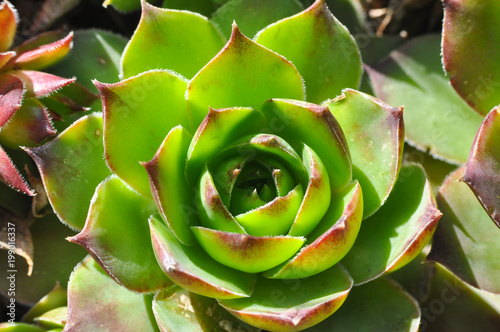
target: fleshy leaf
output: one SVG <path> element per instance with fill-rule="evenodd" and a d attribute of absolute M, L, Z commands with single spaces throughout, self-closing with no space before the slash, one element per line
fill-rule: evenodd
<path fill-rule="evenodd" d="M 372 214 L 385 202 L 395 183 L 401 166 L 404 143 L 404 129 L 402 108 L 394 108 L 372 97 L 360 92 L 348 89 L 344 91 L 342 96 L 326 103 L 329 108 L 339 123 L 347 139 L 353 166 L 353 178 L 358 180 L 363 188 L 364 218 Z"/>
<path fill-rule="evenodd" d="M 30 187 L 14 165 L 12 161 L 0 145 L 0 181 L 1 181 L 20 192 L 24 193 L 31 196 L 35 196 L 35 192 Z"/>
<path fill-rule="evenodd" d="M 3 332 L 46 332 L 46 329 L 42 328 L 41 327 L 29 324 L 16 322 L 2 322 L 4 323 L 0 323 L 0 331 Z"/>
<path fill-rule="evenodd" d="M 299 184 L 285 196 L 278 197 L 266 204 L 242 214 L 235 216 L 236 220 L 245 230 L 249 234 L 255 236 L 269 236 L 284 235 L 288 233 L 292 225 L 299 210 L 304 197 L 304 191 L 302 185 Z"/>
<path fill-rule="evenodd" d="M 212 15 L 211 20 L 218 25 L 226 37 L 229 38 L 231 33 L 231 25 L 234 20 L 237 23 L 241 31 L 248 36 L 253 36 L 264 27 L 281 19 L 295 14 L 302 10 L 302 6 L 298 0 L 276 0 L 272 1 L 266 0 L 232 0 L 227 2 L 216 10 Z"/>
<path fill-rule="evenodd" d="M 16 33 L 17 26 L 18 16 L 17 12 L 10 2 L 6 1 L 2 1 L 0 5 L 0 31 L 2 31 L 2 35 L 0 37 L 0 52 L 8 50 L 11 46 L 14 40 Z"/>
<path fill-rule="evenodd" d="M 217 229 L 223 231 L 245 234 L 245 230 L 234 218 L 223 203 L 215 185 L 212 177 L 209 171 L 207 169 L 200 178 L 198 198 L 199 201 L 197 205 L 201 224 L 207 227 Z"/>
<path fill-rule="evenodd" d="M 22 105 L 10 119 L 1 129 L 0 134 L 0 141 L 2 144 L 11 148 L 17 148 L 20 146 L 30 147 L 38 145 L 48 138 L 54 135 L 56 132 L 52 125 L 51 120 L 48 115 L 47 111 L 41 103 L 35 99 L 31 98 L 26 98 Z"/>
<path fill-rule="evenodd" d="M 66 322 L 67 318 L 68 311 L 67 307 L 59 307 L 46 312 L 39 316 L 34 319 L 37 324 L 47 329 L 51 329 L 63 328 Z"/>
<path fill-rule="evenodd" d="M 227 300 L 218 300 L 221 305 L 238 318 L 249 324 L 263 329 L 275 331 L 299 331 L 316 324 L 328 317 L 340 307 L 346 298 L 352 285 L 352 280 L 343 268 L 335 266 L 320 274 L 306 279 L 286 280 L 271 280 L 260 277 L 251 298 Z"/>
<path fill-rule="evenodd" d="M 240 32 L 234 24 L 230 40 L 224 47 L 189 83 L 187 94 L 189 113 L 193 126 L 198 126 L 206 115 L 210 107 L 217 108 L 236 107 L 234 106 L 259 108 L 264 101 L 271 98 L 288 98 L 304 100 L 304 90 L 301 76 L 294 65 L 281 56 L 255 43 Z"/>
<path fill-rule="evenodd" d="M 292 236 L 306 236 L 315 228 L 325 214 L 330 204 L 331 194 L 328 172 L 317 154 L 305 144 L 303 151 L 303 155 L 302 159 L 309 176 L 309 182 L 303 200 L 297 213 L 292 226 L 288 234 Z"/>
<path fill-rule="evenodd" d="M 114 172 L 135 189 L 147 197 L 151 197 L 149 181 L 146 171 L 138 162 L 151 160 L 163 140 L 171 129 L 180 124 L 187 127 L 186 101 L 184 95 L 186 88 L 186 83 L 183 78 L 165 71 L 150 71 L 121 82 L 113 84 L 105 84 L 95 81 L 94 83 L 99 90 L 103 102 L 104 120 L 104 142 L 107 164 Z"/>
<path fill-rule="evenodd" d="M 500 256 L 495 254 L 500 251 L 500 231 L 489 217 L 465 183 L 457 181 L 463 176 L 464 170 L 460 168 L 449 176 L 442 185 L 438 197 L 439 208 L 443 211 L 443 217 L 439 224 L 433 239 L 433 247 L 427 259 L 440 263 L 461 279 L 473 286 L 494 293 L 500 293 Z"/>
<path fill-rule="evenodd" d="M 480 114 L 485 115 L 494 107 L 500 103 L 500 67 L 496 59 L 499 50 L 500 40 L 500 33 L 496 30 L 489 27 L 495 26 L 500 18 L 500 2 L 493 0 L 474 0 L 470 1 L 456 0 L 444 0 L 444 15 L 442 44 L 443 52 L 443 64 L 450 77 L 450 82 L 457 92 Z"/>
<path fill-rule="evenodd" d="M 333 192 L 343 189 L 351 179 L 351 164 L 349 151 L 345 137 L 338 123 L 327 108 L 312 104 L 293 100 L 284 100 L 277 99 L 266 102 L 263 106 L 262 111 L 266 119 L 266 123 L 269 131 L 285 140 L 297 151 L 301 151 L 304 143 L 317 153 L 329 173 L 330 187 Z"/>
<path fill-rule="evenodd" d="M 159 327 L 163 331 L 188 331 L 193 332 L 216 331 L 257 332 L 261 330 L 250 326 L 240 321 L 230 314 L 218 304 L 216 300 L 195 294 L 178 287 L 171 287 L 155 295 L 153 306 L 153 311 Z"/>
<path fill-rule="evenodd" d="M 23 97 L 25 92 L 23 83 L 20 79 L 13 75 L 6 74 L 0 76 L 0 108 L 3 112 L 0 112 L 0 128 L 4 125 L 20 107 L 22 103 Z"/>
<path fill-rule="evenodd" d="M 38 71 L 28 70 L 19 70 L 15 71 L 12 71 L 11 74 L 19 78 L 24 84 L 25 88 L 27 91 L 27 96 L 34 97 L 38 98 L 47 96 L 65 86 L 74 82 L 75 82 L 76 78 L 69 79 L 60 77 L 50 74 Z"/>
<path fill-rule="evenodd" d="M 344 87 L 357 88 L 360 81 L 362 70 L 360 54 L 355 41 L 348 31 L 330 12 L 324 0 L 317 0 L 311 7 L 296 15 L 278 22 L 267 27 L 256 36 L 256 42 L 277 52 L 285 57 L 295 65 L 305 81 L 307 100 L 314 103 L 319 103 L 329 98 L 333 98 L 339 94 Z M 281 96 L 273 96 L 277 99 Z"/>
<path fill-rule="evenodd" d="M 101 82 L 110 83 L 119 81 L 120 61 L 122 53 L 127 41 L 124 37 L 104 30 L 90 29 L 92 30 L 77 30 L 74 34 L 72 51 L 66 57 L 50 68 L 51 73 L 64 77 L 69 75 L 77 77 L 77 81 L 93 91 L 97 91 L 91 81 L 95 79 Z"/>
<path fill-rule="evenodd" d="M 37 302 L 59 283 L 62 287 L 66 287 L 68 279 L 76 264 L 84 258 L 87 253 L 84 249 L 65 240 L 66 237 L 74 235 L 74 232 L 60 222 L 54 214 L 50 214 L 42 218 L 37 218 L 30 228 L 33 240 L 34 255 L 33 260 L 34 264 L 32 274 L 28 276 L 29 267 L 23 259 L 16 258 L 15 263 L 16 274 L 15 279 L 16 284 L 15 297 L 17 302 L 31 305 Z M 7 264 L 8 260 L 8 251 L 4 250 L 0 250 L 0 259 L 5 262 L 3 271 L 0 271 L 0 290 L 9 290 L 9 284 Z"/>
<path fill-rule="evenodd" d="M 4 69 L 2 67 L 8 63 L 16 54 L 15 52 L 11 51 L 9 52 L 0 52 L 0 70 Z"/>
<path fill-rule="evenodd" d="M 102 116 L 98 114 L 91 114 L 80 119 L 53 140 L 40 147 L 25 149 L 35 161 L 39 170 L 51 204 L 58 217 L 65 223 L 75 229 L 82 229 L 84 225 L 91 199 L 98 184 L 111 174 L 102 157 L 104 153 L 102 142 Z"/>
<path fill-rule="evenodd" d="M 35 49 L 29 50 L 19 54 L 14 58 L 13 63 L 14 68 L 18 68 L 36 70 L 45 68 L 59 61 L 68 54 L 72 44 L 73 33 L 71 31 L 67 36 L 62 39 L 49 44 L 41 45 Z"/>
<path fill-rule="evenodd" d="M 152 296 L 134 293 L 119 285 L 104 272 L 93 259 L 89 257 L 76 267 L 70 278 L 68 289 L 68 320 L 65 327 L 66 331 L 115 331 L 132 332 L 137 331 L 152 332 L 157 331 L 156 322 L 151 312 Z"/>
<path fill-rule="evenodd" d="M 403 167 L 397 182 L 387 201 L 375 214 L 364 220 L 356 241 L 350 251 L 341 262 L 348 269 L 356 284 L 361 284 L 377 278 L 385 273 L 395 271 L 416 257 L 432 237 L 441 213 L 437 208 L 431 185 L 426 179 L 423 169 L 419 166 L 413 165 Z"/>
<path fill-rule="evenodd" d="M 216 298 L 231 298 L 248 297 L 252 293 L 256 276 L 237 271 L 220 264 L 207 255 L 200 246 L 196 245 L 188 247 L 180 244 L 172 232 L 153 216 L 150 221 L 151 236 L 156 257 L 158 262 L 165 274 L 176 284 L 189 291 L 205 296 Z"/>
<path fill-rule="evenodd" d="M 101 183 L 97 188 L 92 200 L 84 229 L 77 235 L 69 239 L 69 241 L 82 245 L 96 260 L 112 278 L 125 287 L 136 292 L 150 293 L 165 287 L 171 284 L 157 264 L 151 244 L 150 234 L 147 224 L 149 216 L 156 211 L 153 202 L 132 190 L 117 176 L 113 175 Z"/>
<path fill-rule="evenodd" d="M 136 10 L 140 9 L 141 5 L 140 6 L 141 0 L 106 0 L 104 1 L 103 2 L 103 7 L 106 7 L 110 5 L 120 12 L 127 12 Z"/>
<path fill-rule="evenodd" d="M 172 70 L 190 79 L 221 49 L 224 43 L 222 36 L 207 18 L 193 12 L 157 8 L 143 1 L 142 15 L 138 27 L 124 52 L 122 59 L 123 78 L 127 78 L 148 70 L 162 68 Z"/>
<path fill-rule="evenodd" d="M 321 323 L 307 330 L 313 332 L 334 331 L 338 332 L 359 331 L 383 331 L 416 332 L 419 330 L 420 316 L 420 310 L 418 302 L 409 294 L 404 291 L 396 282 L 385 279 L 379 279 L 364 285 L 353 287 L 347 299 L 337 312 Z"/>
<path fill-rule="evenodd" d="M 184 170 L 187 153 L 192 137 L 180 126 L 172 129 L 165 139 L 154 157 L 150 162 L 143 164 L 147 170 L 150 180 L 152 194 L 159 211 L 163 219 L 180 242 L 186 245 L 192 245 L 196 241 L 189 226 L 194 226 L 198 224 L 197 212 L 195 208 L 194 199 L 194 195 L 191 191 L 184 176 Z"/>
<path fill-rule="evenodd" d="M 469 150 L 477 130 L 482 120 L 481 116 L 472 110 L 457 94 L 449 84 L 447 77 L 443 75 L 440 54 L 440 35 L 432 35 L 414 39 L 393 52 L 385 59 L 372 67 L 366 67 L 374 88 L 377 97 L 391 105 L 404 105 L 405 109 L 403 115 L 404 119 L 406 140 L 412 145 L 424 151 L 428 149 L 430 153 L 436 157 L 458 163 L 464 163 L 467 159 Z"/>
<path fill-rule="evenodd" d="M 22 321 L 28 323 L 32 323 L 33 319 L 50 310 L 67 305 L 67 291 L 58 284 L 56 284 L 52 290 L 46 295 L 42 298 L 23 316 Z"/>
<path fill-rule="evenodd" d="M 251 108 L 246 108 L 237 107 L 217 110 L 210 108 L 204 120 L 198 128 L 190 145 L 187 156 L 186 169 L 186 175 L 188 179 L 193 182 L 198 180 L 205 165 L 214 159 L 217 153 L 223 150 L 228 144 L 233 142 L 238 138 L 247 134 L 254 133 L 264 125 L 262 114 L 258 111 Z"/>
<path fill-rule="evenodd" d="M 195 236 L 200 244 L 210 256 L 220 263 L 243 272 L 254 273 L 262 272 L 276 266 L 289 258 L 298 251 L 305 241 L 305 238 L 299 237 L 281 236 L 257 237 L 243 234 L 223 232 L 200 227 L 192 227 Z"/>
<path fill-rule="evenodd" d="M 288 261 L 264 273 L 264 276 L 268 278 L 283 279 L 305 278 L 319 273 L 331 267 L 343 258 L 352 246 L 360 229 L 363 207 L 363 199 L 360 185 L 356 182 L 339 202 L 335 201 L 331 203 L 330 209 L 324 218 L 333 218 L 331 210 L 338 209 L 336 205 L 340 205 L 343 210 L 341 217 L 333 220 L 326 224 L 333 224 L 328 228 L 323 224 L 319 225 L 308 238 L 306 245 L 298 254 Z"/>
<path fill-rule="evenodd" d="M 484 208 L 499 228 L 500 226 L 500 124 L 500 106 L 491 111 L 485 119 L 477 134 L 467 163 L 465 169 L 465 173 L 462 181 L 468 184 Z"/>

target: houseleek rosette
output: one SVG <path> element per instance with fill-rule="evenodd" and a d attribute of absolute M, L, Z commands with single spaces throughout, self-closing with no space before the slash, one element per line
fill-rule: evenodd
<path fill-rule="evenodd" d="M 28 149 L 38 166 L 51 203 L 61 220 L 82 232 L 69 240 L 85 247 L 109 276 L 126 288 L 140 294 L 156 293 L 152 301 L 155 323 L 164 331 L 192 316 L 194 306 L 210 297 L 233 315 L 252 326 L 274 331 L 302 330 L 323 321 L 342 305 L 354 285 L 362 285 L 412 261 L 430 239 L 440 215 L 422 169 L 412 165 L 401 168 L 404 133 L 401 110 L 349 88 L 332 100 L 323 101 L 340 93 L 342 87 L 357 86 L 361 73 L 359 53 L 349 32 L 334 19 L 323 1 L 317 1 L 307 10 L 265 28 L 251 41 L 234 26 L 229 41 L 223 47 L 223 38 L 208 19 L 189 12 L 159 9 L 143 2 L 143 17 L 122 58 L 124 80 L 114 84 L 95 82 L 103 102 L 103 114 L 92 114 L 77 121 L 57 138 L 41 147 Z M 103 310 L 92 308 L 93 322 L 87 322 L 79 311 L 94 296 L 85 285 L 93 282 L 84 277 L 91 269 L 86 262 L 71 279 L 68 326 L 91 329 L 128 318 L 124 313 L 111 317 Z M 403 325 L 413 329 L 420 315 L 413 299 L 393 284 L 383 281 L 368 288 L 365 294 L 382 294 L 405 310 Z M 186 305 L 171 309 L 177 295 Z M 292 37 L 297 47 L 288 47 Z M 198 294 L 188 300 L 185 294 Z M 146 294 L 143 304 L 152 300 Z"/>

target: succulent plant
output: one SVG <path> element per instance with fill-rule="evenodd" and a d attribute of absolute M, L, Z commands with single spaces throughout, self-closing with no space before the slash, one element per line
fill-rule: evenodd
<path fill-rule="evenodd" d="M 26 149 L 37 164 L 52 207 L 63 222 L 82 231 L 69 240 L 84 246 L 104 270 L 88 260 L 75 270 L 69 286 L 69 314 L 66 329 L 115 328 L 127 320 L 129 330 L 172 329 L 178 324 L 189 324 L 201 330 L 215 322 L 199 316 L 205 309 L 222 317 L 235 317 L 254 327 L 277 331 L 303 330 L 331 317 L 325 324 L 347 328 L 354 323 L 369 329 L 399 326 L 415 331 L 419 321 L 419 310 L 415 301 L 394 282 L 380 278 L 412 261 L 429 241 L 440 217 L 430 185 L 420 167 L 402 164 L 404 131 L 402 111 L 356 90 L 362 72 L 358 48 L 349 33 L 333 16 L 323 0 L 317 0 L 308 10 L 265 27 L 251 40 L 234 25 L 228 43 L 211 22 L 197 13 L 156 8 L 144 2 L 141 22 L 122 55 L 122 82 L 111 84 L 95 82 L 103 102 L 103 112 L 84 116 L 46 145 Z M 363 304 L 366 319 L 353 323 L 352 315 L 365 297 L 383 298 L 382 305 L 370 301 Z M 130 303 L 153 306 L 142 310 L 140 319 L 131 321 Z"/>

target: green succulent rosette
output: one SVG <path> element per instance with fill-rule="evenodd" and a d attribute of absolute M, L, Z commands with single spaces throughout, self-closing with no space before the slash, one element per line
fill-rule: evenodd
<path fill-rule="evenodd" d="M 203 16 L 188 12 L 156 8 L 144 2 L 142 18 L 122 57 L 123 82 L 111 84 L 95 82 L 103 102 L 103 114 L 97 113 L 81 118 L 53 141 L 28 151 L 38 165 L 52 207 L 63 222 L 82 231 L 69 240 L 84 246 L 101 267 L 86 261 L 75 272 L 70 283 L 68 328 L 120 326 L 130 319 L 126 306 L 119 310 L 103 294 L 116 291 L 120 299 L 148 305 L 138 320 L 150 319 L 163 330 L 171 330 L 181 322 L 200 322 L 197 306 L 231 314 L 248 325 L 272 331 L 299 331 L 325 320 L 340 308 L 352 290 L 354 300 L 362 294 L 379 294 L 395 305 L 394 322 L 408 330 L 415 330 L 420 314 L 414 300 L 394 283 L 383 279 L 363 285 L 401 267 L 413 259 L 430 240 L 440 216 L 430 186 L 420 166 L 401 166 L 404 134 L 401 110 L 355 90 L 361 77 L 361 60 L 354 40 L 329 11 L 324 1 L 318 1 L 302 12 L 264 28 L 252 40 L 241 33 L 235 24 L 226 45 L 220 32 Z M 103 276 L 103 272 L 134 294 L 96 283 L 88 275 Z M 88 305 L 97 297 L 102 308 Z M 363 326 L 373 327 L 369 313 Z M 84 321 L 91 314 L 93 321 Z"/>

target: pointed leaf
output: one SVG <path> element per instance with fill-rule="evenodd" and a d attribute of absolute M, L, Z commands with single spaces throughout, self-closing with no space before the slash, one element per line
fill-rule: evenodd
<path fill-rule="evenodd" d="M 9 52 L 0 52 L 0 70 L 4 69 L 2 67 L 8 63 L 16 54 L 15 52 L 11 51 Z"/>
<path fill-rule="evenodd" d="M 304 197 L 304 191 L 302 185 L 299 184 L 285 196 L 278 197 L 266 204 L 248 212 L 235 216 L 236 220 L 245 230 L 249 234 L 255 236 L 271 236 L 284 235 L 288 233 L 292 225 L 299 210 Z"/>
<path fill-rule="evenodd" d="M 450 77 L 450 82 L 457 92 L 480 114 L 485 115 L 494 107 L 500 103 L 500 67 L 495 59 L 499 50 L 500 40 L 500 33 L 490 27 L 495 25 L 500 18 L 500 4 L 494 0 L 471 1 L 455 0 L 444 0 L 444 15 L 442 44 L 443 50 L 443 64 Z"/>
<path fill-rule="evenodd" d="M 13 63 L 14 68 L 18 68 L 36 70 L 45 68 L 59 61 L 68 54 L 72 44 L 73 33 L 71 31 L 67 36 L 62 39 L 49 44 L 45 44 L 31 50 L 28 50 L 19 54 L 14 58 Z"/>
<path fill-rule="evenodd" d="M 26 194 L 31 196 L 35 196 L 35 192 L 30 187 L 14 165 L 12 161 L 0 145 L 0 181 L 8 185 L 18 191 Z"/>
<path fill-rule="evenodd" d="M 3 1 L 0 4 L 0 31 L 2 31 L 2 35 L 0 37 L 0 52 L 8 50 L 11 46 L 14 40 L 16 33 L 17 26 L 17 22 L 19 18 L 16 10 L 9 1 Z"/>
<path fill-rule="evenodd" d="M 351 274 L 356 284 L 361 284 L 377 278 L 385 273 L 395 271 L 416 257 L 432 237 L 441 213 L 437 208 L 430 184 L 426 179 L 423 169 L 418 165 L 404 166 L 397 182 L 386 203 L 373 215 L 364 221 L 357 239 L 350 251 L 341 262 Z"/>
<path fill-rule="evenodd" d="M 305 238 L 299 237 L 282 236 L 258 237 L 242 234 L 225 232 L 199 227 L 192 227 L 195 236 L 200 244 L 210 256 L 220 263 L 238 270 L 249 273 L 256 273 L 265 271 L 281 263 L 289 258 L 298 251 L 305 241 Z"/>
<path fill-rule="evenodd" d="M 172 284 L 158 266 L 153 252 L 149 230 L 147 226 L 148 217 L 156 211 L 152 201 L 141 196 L 130 188 L 117 176 L 113 175 L 102 182 L 97 188 L 93 197 L 84 229 L 77 235 L 69 239 L 69 241 L 82 245 L 96 260 L 110 276 L 123 286 L 136 292 L 150 293 Z"/>
<path fill-rule="evenodd" d="M 102 5 L 106 8 L 106 7 L 110 5 L 120 12 L 127 12 L 137 10 L 141 8 L 140 1 L 142 0 L 105 0 Z"/>
<path fill-rule="evenodd" d="M 131 292 L 118 284 L 105 273 L 92 258 L 88 257 L 76 267 L 70 278 L 68 289 L 68 319 L 65 327 L 65 331 L 118 331 L 129 332 L 140 331 L 149 332 L 157 331 L 156 323 L 151 313 L 152 297 L 148 295 L 144 295 Z"/>
<path fill-rule="evenodd" d="M 419 330 L 420 316 L 420 310 L 418 302 L 401 288 L 396 282 L 385 279 L 379 279 L 362 286 L 353 287 L 347 299 L 339 310 L 333 315 L 321 323 L 313 327 L 308 331 L 312 332 L 329 331 L 343 332 L 356 331 L 381 331 L 416 332 Z"/>
<path fill-rule="evenodd" d="M 330 187 L 333 192 L 343 189 L 351 179 L 351 165 L 349 151 L 345 137 L 338 123 L 327 108 L 313 104 L 298 101 L 274 99 L 265 103 L 262 109 L 270 132 L 282 138 L 292 146 L 296 151 L 301 151 L 304 143 L 317 153 L 329 173 Z"/>
<path fill-rule="evenodd" d="M 261 31 L 256 38 L 256 42 L 271 49 L 284 56 L 295 65 L 305 81 L 307 100 L 314 103 L 319 103 L 329 98 L 333 98 L 340 94 L 341 90 L 348 87 L 357 88 L 360 81 L 362 70 L 360 54 L 355 41 L 348 31 L 330 12 L 324 0 L 317 0 L 311 7 L 296 15 L 273 24 Z"/>
<path fill-rule="evenodd" d="M 65 324 L 67 319 L 68 309 L 67 307 L 59 307 L 46 312 L 39 316 L 34 319 L 37 324 L 47 329 L 63 328 Z"/>
<path fill-rule="evenodd" d="M 65 37 L 68 34 L 62 30 L 64 29 L 59 29 L 59 30 L 44 32 L 35 35 L 35 36 L 31 37 L 25 41 L 24 41 L 11 50 L 19 54 L 35 49 L 41 46 L 55 42 Z"/>
<path fill-rule="evenodd" d="M 352 246 L 360 229 L 363 207 L 363 201 L 361 188 L 357 182 L 356 185 L 352 186 L 340 200 L 332 202 L 330 208 L 325 217 L 333 220 L 327 220 L 318 226 L 308 238 L 308 241 L 298 254 L 288 261 L 264 273 L 266 278 L 286 279 L 305 278 L 319 273 L 329 268 L 334 265 L 343 258 Z M 332 210 L 338 209 L 338 204 L 343 210 L 342 215 L 338 220 L 332 216 Z M 332 225 L 326 229 L 325 225 Z"/>
<path fill-rule="evenodd" d="M 201 176 L 199 184 L 199 193 L 197 193 L 198 199 L 197 206 L 200 220 L 202 225 L 206 227 L 228 232 L 244 234 L 246 233 L 244 229 L 235 219 L 224 204 L 217 190 L 210 172 L 207 169 Z"/>
<path fill-rule="evenodd" d="M 38 97 L 45 97 L 67 85 L 75 82 L 76 78 L 69 79 L 38 71 L 28 70 L 19 70 L 15 71 L 12 71 L 11 74 L 19 78 L 23 82 L 25 87 L 27 91 L 28 96 Z"/>
<path fill-rule="evenodd" d="M 83 228 L 91 199 L 98 184 L 111 174 L 102 157 L 104 153 L 102 142 L 102 116 L 98 114 L 91 114 L 79 120 L 53 140 L 40 147 L 25 149 L 36 163 L 41 175 L 50 202 L 56 213 L 61 220 L 72 228 L 79 229 Z"/>
<path fill-rule="evenodd" d="M 183 78 L 165 71 L 151 71 L 121 82 L 113 84 L 105 84 L 95 81 L 95 85 L 99 90 L 103 102 L 104 120 L 104 142 L 107 164 L 114 172 L 135 189 L 147 197 L 151 197 L 149 181 L 146 171 L 138 162 L 151 160 L 163 140 L 171 129 L 180 124 L 187 127 L 186 101 L 184 97 L 186 83 Z"/>
<path fill-rule="evenodd" d="M 295 236 L 306 236 L 315 228 L 327 211 L 330 204 L 331 194 L 328 172 L 318 155 L 306 145 L 304 145 L 302 160 L 307 170 L 309 176 L 309 180 L 306 192 L 304 197 L 288 235 Z"/>
<path fill-rule="evenodd" d="M 182 331 L 184 330 L 193 332 L 216 331 L 228 331 L 257 332 L 261 330 L 250 326 L 237 319 L 220 306 L 216 300 L 195 294 L 178 287 L 171 287 L 155 295 L 153 306 L 153 311 L 159 327 L 163 331 Z"/>
<path fill-rule="evenodd" d="M 186 11 L 170 10 L 155 7 L 143 1 L 142 15 L 138 27 L 126 48 L 122 60 L 123 77 L 127 78 L 148 70 L 162 68 L 172 70 L 189 79 L 193 77 L 222 47 L 224 43 L 223 38 L 215 27 L 204 17 L 198 14 Z"/>
<path fill-rule="evenodd" d="M 162 224 L 162 222 L 153 217 L 150 220 L 151 236 L 156 257 L 164 273 L 175 283 L 186 290 L 205 296 L 216 298 L 232 298 L 247 297 L 252 293 L 255 281 L 255 276 L 234 270 L 218 263 L 205 253 L 201 247 L 196 245 L 188 247 L 180 244 L 172 232 Z"/>
<path fill-rule="evenodd" d="M 33 319 L 50 310 L 67 305 L 67 291 L 58 284 L 56 284 L 52 290 L 46 295 L 42 298 L 23 316 L 22 321 L 28 323 L 33 323 Z"/>
<path fill-rule="evenodd" d="M 367 67 L 368 73 L 373 84 L 376 96 L 391 105 L 404 105 L 404 119 L 406 140 L 421 150 L 428 150 L 436 157 L 458 163 L 462 163 L 467 160 L 468 152 L 481 121 L 482 117 L 475 112 L 460 98 L 449 84 L 447 77 L 443 76 L 440 55 L 440 35 L 432 35 L 414 39 L 393 52 L 385 59 L 372 67 Z"/>
<path fill-rule="evenodd" d="M 266 0 L 230 0 L 220 7 L 212 15 L 211 20 L 220 27 L 226 38 L 229 38 L 231 33 L 231 25 L 234 20 L 237 23 L 241 31 L 248 36 L 254 36 L 260 30 L 268 25 L 281 19 L 295 14 L 302 10 L 302 6 L 300 2 L 296 0 L 276 0 L 272 1 Z"/>
<path fill-rule="evenodd" d="M 10 119 L 1 129 L 0 134 L 0 142 L 6 146 L 13 148 L 19 148 L 19 146 L 31 147 L 36 146 L 55 134 L 56 132 L 44 106 L 38 101 L 32 98 L 28 98 L 24 100 L 23 104 Z"/>
<path fill-rule="evenodd" d="M 119 77 L 121 56 L 127 42 L 125 38 L 120 35 L 102 30 L 92 29 L 90 30 L 77 30 L 74 34 L 72 51 L 66 57 L 50 68 L 50 72 L 63 77 L 70 76 L 77 76 L 77 81 L 93 91 L 98 92 L 92 82 L 94 79 L 106 83 L 111 83 L 119 81 Z"/>
<path fill-rule="evenodd" d="M 184 170 L 187 153 L 192 136 L 187 133 L 180 125 L 172 129 L 165 139 L 152 160 L 144 165 L 148 173 L 150 179 L 151 189 L 156 205 L 163 219 L 180 242 L 186 245 L 192 245 L 196 241 L 191 231 L 190 227 L 199 224 L 194 202 L 194 196 L 190 189 L 184 176 Z"/>
<path fill-rule="evenodd" d="M 0 331 L 3 332 L 46 332 L 46 329 L 34 325 L 23 323 L 3 322 L 4 323 L 0 323 Z"/>
<path fill-rule="evenodd" d="M 251 108 L 234 107 L 225 109 L 215 110 L 210 108 L 205 118 L 196 131 L 188 152 L 186 164 L 186 175 L 191 182 L 197 181 L 205 165 L 229 144 L 233 142 L 238 138 L 258 131 L 264 124 L 262 114 L 258 111 Z"/>
<path fill-rule="evenodd" d="M 464 281 L 473 286 L 491 292 L 500 293 L 500 255 L 492 254 L 500 251 L 500 231 L 489 217 L 465 183 L 457 181 L 463 176 L 464 170 L 460 168 L 449 176 L 442 185 L 438 197 L 439 208 L 444 212 L 433 240 L 433 247 L 427 259 L 440 263 Z"/>
<path fill-rule="evenodd" d="M 21 106 L 24 94 L 25 93 L 23 81 L 22 81 L 14 75 L 6 74 L 0 76 L 0 108 L 3 112 L 0 112 L 0 128 L 4 125 Z"/>
<path fill-rule="evenodd" d="M 300 331 L 316 324 L 328 317 L 340 307 L 346 298 L 352 285 L 352 280 L 342 267 L 335 266 L 318 275 L 306 279 L 286 280 L 271 280 L 259 277 L 253 296 L 249 298 L 228 300 L 218 300 L 221 305 L 238 318 L 249 324 L 263 329 L 275 331 Z"/>
<path fill-rule="evenodd" d="M 353 177 L 359 181 L 363 190 L 364 218 L 372 214 L 385 202 L 395 183 L 401 166 L 404 143 L 404 129 L 402 108 L 394 108 L 372 97 L 357 91 L 348 89 L 343 92 L 343 96 L 326 103 L 332 113 L 339 122 L 347 140 L 353 165 Z"/>
<path fill-rule="evenodd" d="M 34 254 L 33 259 L 34 264 L 32 274 L 28 275 L 29 267 L 24 260 L 15 258 L 15 282 L 16 286 L 15 293 L 15 298 L 18 303 L 33 305 L 54 288 L 57 283 L 66 288 L 69 277 L 76 264 L 84 258 L 87 253 L 83 248 L 68 242 L 65 238 L 74 235 L 74 232 L 60 222 L 54 214 L 50 214 L 42 218 L 37 218 L 30 228 L 33 239 Z M 0 259 L 5 262 L 4 267 L 0 273 L 0 289 L 5 290 L 9 289 L 9 280 L 7 278 L 11 272 L 7 273 L 8 251 L 4 250 L 0 250 Z"/>
<path fill-rule="evenodd" d="M 474 141 L 470 155 L 466 165 L 463 181 L 468 184 L 484 208 L 499 228 L 500 226 L 500 172 L 499 168 L 500 164 L 500 106 L 491 111 L 485 119 L 478 132 Z"/>
<path fill-rule="evenodd" d="M 209 108 L 221 108 L 237 106 L 259 108 L 264 101 L 271 98 L 289 98 L 303 100 L 304 96 L 303 85 L 301 77 L 294 65 L 281 56 L 255 43 L 242 34 L 237 27 L 233 25 L 233 30 L 229 41 L 224 47 L 189 83 L 187 95 L 190 116 L 193 126 L 197 126 L 203 119 L 208 112 Z"/>

